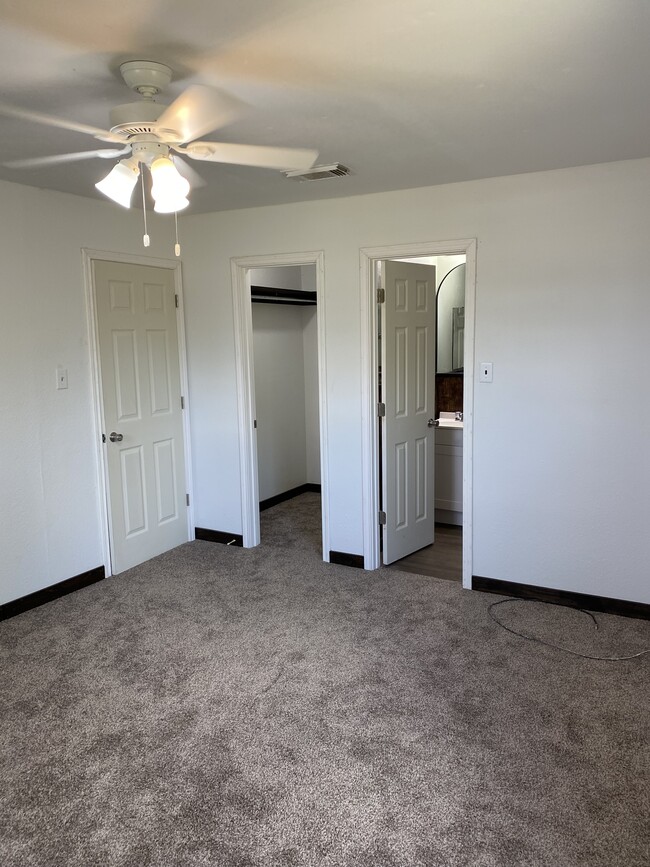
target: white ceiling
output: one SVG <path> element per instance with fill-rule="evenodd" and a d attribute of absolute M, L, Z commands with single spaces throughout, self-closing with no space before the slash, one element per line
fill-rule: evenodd
<path fill-rule="evenodd" d="M 134 99 L 119 77 L 118 64 L 126 59 L 151 59 L 171 64 L 176 77 L 163 100 L 169 102 L 191 83 L 207 83 L 236 95 L 250 106 L 246 116 L 206 138 L 222 141 L 318 148 L 320 163 L 340 162 L 351 168 L 351 177 L 307 183 L 288 180 L 276 171 L 194 162 L 207 185 L 191 192 L 191 212 L 199 212 L 359 194 L 640 157 L 650 156 L 650 2 L 644 0 L 228 0 L 132 0 L 126 4 L 95 0 L 0 0 L 0 101 L 106 128 L 110 107 Z M 0 161 L 96 148 L 93 137 L 0 116 Z M 0 167 L 0 179 L 100 198 L 93 184 L 108 172 L 105 160 L 87 161 L 25 171 Z"/>

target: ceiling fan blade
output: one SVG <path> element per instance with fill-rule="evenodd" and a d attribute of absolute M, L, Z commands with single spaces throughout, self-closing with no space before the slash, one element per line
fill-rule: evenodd
<path fill-rule="evenodd" d="M 277 147 L 200 141 L 191 143 L 179 150 L 193 159 L 282 170 L 307 170 L 312 166 L 318 155 L 318 151 L 312 149 L 282 148 Z"/>
<path fill-rule="evenodd" d="M 16 107 L 9 104 L 0 102 L 0 114 L 52 127 L 69 130 L 91 135 L 101 140 L 108 141 L 124 141 L 121 137 L 113 134 L 107 130 L 85 124 L 72 121 L 38 112 Z"/>
<path fill-rule="evenodd" d="M 200 137 L 230 122 L 240 115 L 244 109 L 244 104 L 234 97 L 213 88 L 202 85 L 193 85 L 186 89 L 163 113 L 157 121 L 162 128 L 173 130 L 179 134 L 179 141 L 187 142 Z"/>
<path fill-rule="evenodd" d="M 27 168 L 36 168 L 40 167 L 84 160 L 98 157 L 106 159 L 118 158 L 131 152 L 131 146 L 120 149 L 116 148 L 111 148 L 62 154 L 15 160 L 3 163 L 7 167 L 16 169 Z"/>
<path fill-rule="evenodd" d="M 173 154 L 173 161 L 181 175 L 190 183 L 191 189 L 197 189 L 206 185 L 205 181 L 197 171 L 185 160 L 181 158 L 178 154 Z"/>

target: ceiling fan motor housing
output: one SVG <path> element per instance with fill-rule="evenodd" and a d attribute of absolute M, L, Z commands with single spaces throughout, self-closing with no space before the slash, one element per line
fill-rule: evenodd
<path fill-rule="evenodd" d="M 127 136 L 149 133 L 155 134 L 158 130 L 157 121 L 159 117 L 167 107 L 163 104 L 144 100 L 139 102 L 125 104 L 114 107 L 110 112 L 111 132 L 123 134 Z"/>

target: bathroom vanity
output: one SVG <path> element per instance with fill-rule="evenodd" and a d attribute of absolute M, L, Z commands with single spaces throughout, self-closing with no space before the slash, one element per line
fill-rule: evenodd
<path fill-rule="evenodd" d="M 435 430 L 435 518 L 436 522 L 462 526 L 463 512 L 462 496 L 463 492 L 463 433 L 462 422 L 454 422 L 450 420 L 441 419 Z"/>

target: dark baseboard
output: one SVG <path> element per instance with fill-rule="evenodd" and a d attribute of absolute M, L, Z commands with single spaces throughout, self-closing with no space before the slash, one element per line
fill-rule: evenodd
<path fill-rule="evenodd" d="M 229 533 L 215 530 L 195 527 L 195 539 L 205 541 L 230 545 L 236 547 L 243 547 L 243 537 L 241 534 Z"/>
<path fill-rule="evenodd" d="M 507 596 L 530 599 L 584 609 L 595 612 L 599 612 L 641 619 L 650 619 L 650 604 L 623 600 L 557 589 L 553 589 L 477 576 L 472 576 L 472 589 Z"/>
<path fill-rule="evenodd" d="M 335 564 L 364 569 L 364 559 L 363 555 L 352 554 L 344 552 L 330 551 L 329 554 L 329 562 Z"/>
<path fill-rule="evenodd" d="M 89 586 L 105 578 L 105 571 L 104 566 L 100 566 L 45 588 L 4 604 L 0 606 L 0 621 L 8 619 L 85 587 Z"/>
<path fill-rule="evenodd" d="M 259 510 L 263 511 L 281 503 L 308 492 L 321 493 L 321 484 L 307 483 L 294 488 L 259 502 Z"/>

